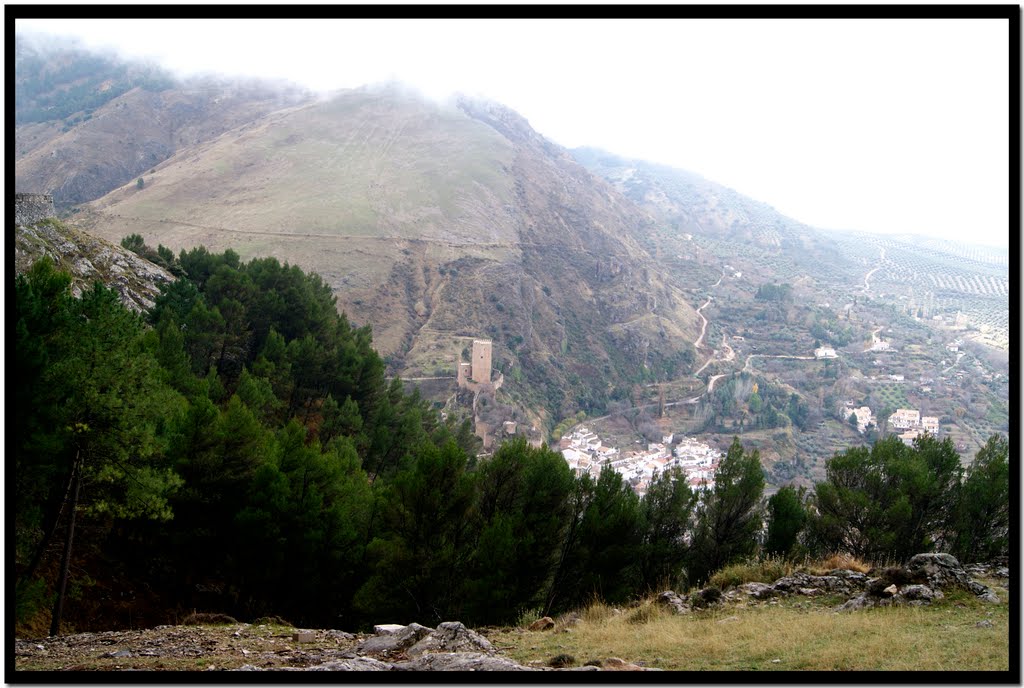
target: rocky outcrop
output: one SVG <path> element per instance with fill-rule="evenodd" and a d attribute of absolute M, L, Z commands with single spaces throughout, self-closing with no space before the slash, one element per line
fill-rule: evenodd
<path fill-rule="evenodd" d="M 49 257 L 58 268 L 72 274 L 72 295 L 79 296 L 97 281 L 118 292 L 122 301 L 128 308 L 140 312 L 150 308 L 160 291 L 159 285 L 176 279 L 169 272 L 121 247 L 65 225 L 52 217 L 30 225 L 17 226 L 15 233 L 15 269 L 17 274 L 27 272 L 33 264 L 43 256 Z"/>
<path fill-rule="evenodd" d="M 1001 562 L 963 568 L 953 556 L 943 553 L 928 553 L 914 556 L 905 567 L 891 567 L 867 574 L 851 570 L 835 569 L 824 575 L 796 572 L 770 583 L 750 582 L 739 585 L 722 594 L 715 588 L 705 588 L 685 598 L 670 590 L 660 593 L 656 599 L 658 605 L 674 614 L 688 614 L 695 610 L 717 605 L 719 594 L 724 601 L 736 603 L 746 600 L 762 601 L 797 595 L 807 597 L 840 595 L 849 597 L 846 601 L 835 607 L 835 611 L 847 611 L 880 606 L 929 604 L 944 597 L 943 589 L 958 588 L 969 591 L 984 601 L 996 603 L 1000 600 L 990 588 L 972 579 L 971 575 L 1009 577 L 1008 568 Z"/>
<path fill-rule="evenodd" d="M 943 589 L 965 589 L 984 601 L 998 603 L 999 599 L 990 588 L 972 579 L 956 558 L 946 553 L 923 553 L 913 556 L 905 567 L 893 567 L 880 571 L 878 576 L 867 579 L 863 591 L 835 608 L 839 612 L 896 605 L 923 605 L 944 598 Z"/>
<path fill-rule="evenodd" d="M 422 639 L 409 649 L 408 653 L 410 657 L 422 655 L 426 653 L 447 652 L 479 652 L 492 653 L 496 651 L 488 640 L 478 633 L 469 629 L 460 622 L 444 622 L 438 625 L 437 629 Z"/>

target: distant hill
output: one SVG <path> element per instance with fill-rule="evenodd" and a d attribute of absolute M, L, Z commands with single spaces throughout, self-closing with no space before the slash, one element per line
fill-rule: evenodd
<path fill-rule="evenodd" d="M 329 100 L 282 108 L 183 149 L 144 175 L 141 188 L 134 178 L 76 213 L 74 223 L 114 242 L 133 232 L 176 251 L 202 244 L 213 250 L 236 249 L 244 258 L 271 255 L 320 273 L 338 295 L 339 305 L 355 322 L 373 325 L 376 348 L 390 358 L 393 372 L 407 377 L 452 375 L 466 336 L 493 339 L 495 368 L 506 376 L 506 389 L 524 405 L 544 409 L 543 418 L 603 409 L 609 399 L 625 397 L 633 384 L 684 372 L 694 359 L 692 345 L 700 325 L 687 296 L 663 278 L 650 255 L 635 240 L 653 218 L 576 163 L 568 152 L 535 133 L 521 116 L 499 105 L 464 98 L 440 105 L 393 84 L 344 92 Z"/>
<path fill-rule="evenodd" d="M 69 45 L 18 36 L 15 43 L 15 181 L 18 192 L 52 193 L 58 209 L 92 200 L 144 174 L 179 150 L 206 141 L 259 116 L 310 97 L 297 88 L 256 82 L 238 83 L 207 79 L 178 80 L 157 65 L 125 60 Z"/>

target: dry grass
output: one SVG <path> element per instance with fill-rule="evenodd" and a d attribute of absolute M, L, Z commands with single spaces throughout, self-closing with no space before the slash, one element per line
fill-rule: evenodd
<path fill-rule="evenodd" d="M 997 605 L 985 604 L 966 594 L 952 593 L 945 602 L 928 607 L 881 608 L 852 613 L 835 614 L 830 605 L 795 597 L 775 604 L 741 605 L 676 617 L 658 609 L 650 599 L 635 610 L 615 614 L 602 604 L 580 611 L 581 621 L 569 633 L 510 633 L 494 639 L 502 646 L 513 646 L 506 654 L 521 662 L 546 661 L 558 654 L 570 654 L 581 662 L 613 656 L 667 670 L 706 671 L 786 670 L 795 671 L 818 670 L 1008 671 L 1009 667 L 1009 610 L 1006 591 L 998 591 L 1004 602 Z M 975 626 L 979 621 L 991 620 L 992 628 Z"/>
<path fill-rule="evenodd" d="M 852 570 L 862 573 L 866 573 L 872 569 L 873 565 L 865 562 L 851 555 L 840 553 L 834 553 L 821 560 L 805 562 L 802 568 L 815 575 L 823 575 L 833 570 L 838 569 Z"/>

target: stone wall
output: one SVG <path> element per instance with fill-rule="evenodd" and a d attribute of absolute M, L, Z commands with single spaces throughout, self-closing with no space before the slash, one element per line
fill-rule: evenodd
<path fill-rule="evenodd" d="M 28 226 L 33 225 L 46 218 L 56 216 L 52 194 L 15 193 L 15 226 Z"/>

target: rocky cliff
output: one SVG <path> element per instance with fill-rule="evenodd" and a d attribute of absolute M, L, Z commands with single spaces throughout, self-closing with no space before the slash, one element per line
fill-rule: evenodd
<path fill-rule="evenodd" d="M 76 297 L 98 280 L 118 292 L 124 304 L 137 312 L 150 308 L 159 292 L 159 285 L 176 279 L 169 272 L 119 246 L 76 229 L 68 227 L 55 218 L 38 219 L 26 213 L 19 214 L 19 219 L 28 219 L 28 224 L 17 223 L 15 234 L 15 274 L 25 273 L 40 257 L 48 256 L 59 269 L 69 272 L 72 277 L 72 292 Z"/>

